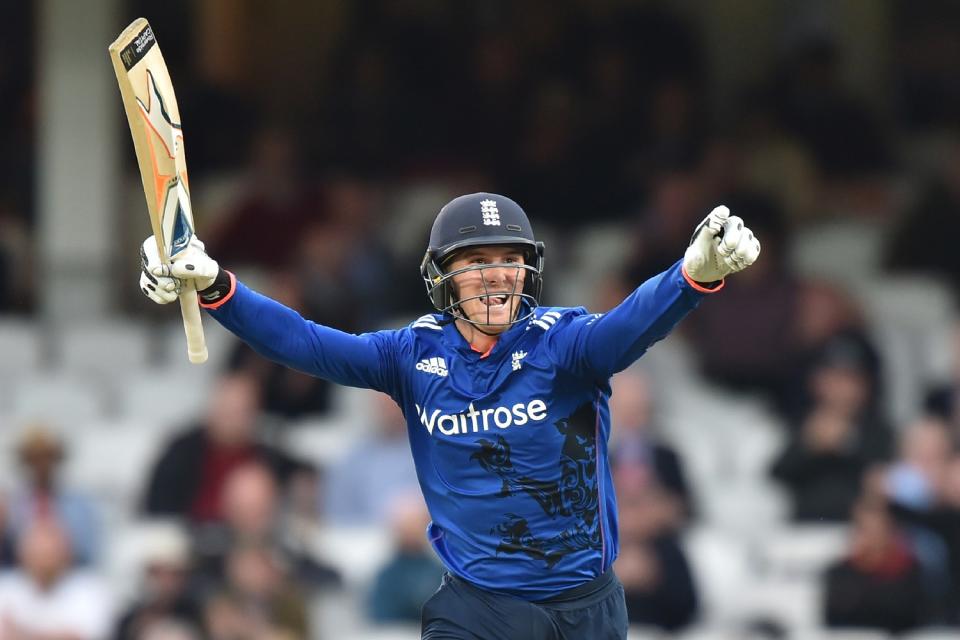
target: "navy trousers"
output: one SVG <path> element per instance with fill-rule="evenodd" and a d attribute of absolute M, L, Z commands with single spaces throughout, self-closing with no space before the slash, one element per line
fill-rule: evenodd
<path fill-rule="evenodd" d="M 535 603 L 481 589 L 448 573 L 444 577 L 440 588 L 423 606 L 421 614 L 422 640 L 626 640 L 628 624 L 623 587 L 612 570 L 592 581 L 549 600 Z"/>

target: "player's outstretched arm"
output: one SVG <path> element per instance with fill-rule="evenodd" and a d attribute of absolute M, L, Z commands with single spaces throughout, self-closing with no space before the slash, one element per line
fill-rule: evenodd
<path fill-rule="evenodd" d="M 582 316 L 573 321 L 571 331 L 558 347 L 565 364 L 571 368 L 602 379 L 626 368 L 642 355 L 651 345 L 663 338 L 691 311 L 699 304 L 704 295 L 722 288 L 724 278 L 753 264 L 760 252 L 760 242 L 738 216 L 731 216 L 728 207 L 718 206 L 696 227 L 684 257 L 669 269 L 645 281 L 619 305 L 602 316 Z"/>
<path fill-rule="evenodd" d="M 392 342 L 385 331 L 357 336 L 305 320 L 299 313 L 238 283 L 232 273 L 221 268 L 216 261 L 206 254 L 203 243 L 195 238 L 173 264 L 164 264 L 160 261 L 153 235 L 142 244 L 140 286 L 143 293 L 159 305 L 175 301 L 183 281 L 189 279 L 194 281 L 202 305 L 217 321 L 263 356 L 292 368 L 341 384 L 374 389 L 392 394 L 393 372 Z"/>

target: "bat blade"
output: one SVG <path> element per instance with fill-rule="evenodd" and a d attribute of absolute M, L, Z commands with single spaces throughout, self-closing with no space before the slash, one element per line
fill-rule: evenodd
<path fill-rule="evenodd" d="M 153 232 L 163 262 L 176 261 L 189 244 L 195 229 L 190 198 L 181 122 L 175 95 L 169 73 L 151 26 L 145 19 L 139 18 L 130 24 L 108 48 L 118 82 L 137 158 Z M 198 301 L 192 281 L 186 281 L 179 297 L 187 343 L 188 359 L 196 364 L 206 361 L 207 355 Z"/>

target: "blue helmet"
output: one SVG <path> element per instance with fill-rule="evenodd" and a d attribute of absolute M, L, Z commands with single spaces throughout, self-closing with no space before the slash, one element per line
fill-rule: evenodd
<path fill-rule="evenodd" d="M 526 302 L 526 313 L 518 315 L 509 325 L 528 319 L 539 302 L 542 289 L 544 245 L 535 239 L 530 223 L 523 209 L 512 199 L 496 194 L 482 192 L 457 197 L 441 209 L 432 227 L 429 244 L 421 265 L 421 273 L 431 302 L 438 311 L 475 324 L 486 324 L 466 318 L 459 306 L 463 300 L 458 300 L 452 285 L 452 277 L 466 271 L 486 269 L 496 265 L 473 265 L 454 272 L 444 272 L 444 266 L 461 250 L 468 247 L 499 245 L 515 246 L 523 251 L 525 265 L 514 265 L 527 272 L 523 280 L 523 290 L 510 294 L 518 310 L 523 306 L 519 302 Z"/>

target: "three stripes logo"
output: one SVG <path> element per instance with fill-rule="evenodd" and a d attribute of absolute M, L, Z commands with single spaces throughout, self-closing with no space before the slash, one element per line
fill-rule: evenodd
<path fill-rule="evenodd" d="M 416 365 L 416 370 L 437 375 L 441 377 L 447 377 L 449 374 L 445 361 L 442 357 L 433 357 L 420 360 Z"/>
<path fill-rule="evenodd" d="M 413 329 L 420 328 L 438 331 L 442 331 L 442 329 L 437 322 L 437 321 L 433 316 L 428 314 L 420 317 L 410 325 Z"/>
<path fill-rule="evenodd" d="M 486 226 L 500 226 L 501 223 L 496 201 L 489 199 L 485 199 L 480 202 L 481 208 L 481 212 L 483 219 L 483 224 Z"/>
<path fill-rule="evenodd" d="M 554 311 L 548 311 L 538 318 L 534 318 L 530 320 L 530 325 L 539 327 L 545 331 L 549 330 L 557 321 L 560 317 L 560 312 Z"/>

